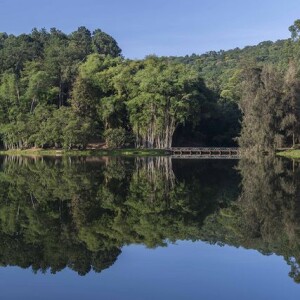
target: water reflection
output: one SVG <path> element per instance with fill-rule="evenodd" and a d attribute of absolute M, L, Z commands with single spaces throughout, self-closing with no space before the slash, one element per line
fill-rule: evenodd
<path fill-rule="evenodd" d="M 166 246 L 170 242 L 181 240 L 200 240 L 215 244 L 226 244 L 234 246 L 255 249 L 266 255 L 273 253 L 283 256 L 291 268 L 290 276 L 296 281 L 300 282 L 300 263 L 299 174 L 298 167 L 289 162 L 271 157 L 241 160 L 238 164 L 234 161 L 172 160 L 168 157 L 128 159 L 116 158 L 27 158 L 7 157 L 2 159 L 0 177 L 0 265 L 5 266 L 18 266 L 44 272 L 49 269 L 53 274 L 67 267 L 84 276 L 90 271 L 100 272 L 115 263 L 124 245 L 135 244 L 142 244 L 148 247 Z"/>

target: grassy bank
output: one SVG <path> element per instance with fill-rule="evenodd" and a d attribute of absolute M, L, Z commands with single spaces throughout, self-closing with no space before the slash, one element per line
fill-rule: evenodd
<path fill-rule="evenodd" d="M 300 148 L 299 150 L 291 149 L 292 150 L 288 150 L 277 152 L 276 154 L 279 156 L 295 159 L 300 159 Z"/>
<path fill-rule="evenodd" d="M 112 150 L 108 149 L 102 150 L 56 150 L 52 149 L 48 150 L 34 149 L 28 149 L 26 150 L 12 150 L 0 151 L 0 155 L 28 156 L 38 155 L 41 156 L 161 156 L 168 155 L 168 151 L 157 149 L 116 149 Z"/>

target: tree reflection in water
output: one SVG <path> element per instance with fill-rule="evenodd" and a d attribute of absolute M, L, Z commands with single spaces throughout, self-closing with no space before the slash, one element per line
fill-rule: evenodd
<path fill-rule="evenodd" d="M 292 167 L 291 163 L 274 157 L 244 158 L 237 164 L 233 161 L 173 160 L 169 157 L 125 159 L 121 158 L 39 158 L 5 157 L 1 163 L 0 182 L 0 262 L 2 266 L 14 265 L 44 272 L 49 269 L 53 274 L 67 267 L 84 276 L 91 270 L 99 272 L 111 266 L 116 260 L 124 245 L 133 244 L 142 244 L 152 248 L 180 240 L 204 241 L 214 243 L 256 249 L 264 254 L 276 253 L 283 256 L 291 268 L 290 276 L 299 283 L 300 271 L 299 171 L 297 166 Z"/>

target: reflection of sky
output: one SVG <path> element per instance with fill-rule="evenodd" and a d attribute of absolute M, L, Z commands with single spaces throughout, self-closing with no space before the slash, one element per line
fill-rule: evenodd
<path fill-rule="evenodd" d="M 289 37 L 288 27 L 299 17 L 300 5 L 300 0 L 252 0 L 245 1 L 235 0 L 108 0 L 10 0 L 0 0 L 0 31 L 5 31 L 9 33 L 16 33 L 29 32 L 34 27 L 59 28 L 69 33 L 82 25 L 92 29 L 100 28 L 114 36 L 123 50 L 126 57 L 135 58 L 140 58 L 153 53 L 160 55 L 183 55 L 195 53 L 202 53 L 207 51 L 240 47 L 250 44 L 255 44 L 264 40 L 275 40 Z"/>
<path fill-rule="evenodd" d="M 256 251 L 208 245 L 201 242 L 179 242 L 166 248 L 146 249 L 142 246 L 128 246 L 123 248 L 123 252 L 113 266 L 99 274 L 91 273 L 84 277 L 80 277 L 75 272 L 67 270 L 54 275 L 49 274 L 45 275 L 41 274 L 35 275 L 29 270 L 12 267 L 0 269 L 0 280 L 1 299 L 73 299 L 119 299 L 123 300 L 162 299 L 212 299 L 216 300 L 225 299 L 256 299 L 289 300 L 300 299 L 300 285 L 295 284 L 292 279 L 288 277 L 289 268 L 282 257 L 272 256 L 264 256 Z"/>

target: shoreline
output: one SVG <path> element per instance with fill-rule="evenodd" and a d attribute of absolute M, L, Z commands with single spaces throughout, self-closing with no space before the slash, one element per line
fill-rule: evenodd
<path fill-rule="evenodd" d="M 126 148 L 124 149 L 100 149 L 78 150 L 74 150 L 52 149 L 37 149 L 15 150 L 0 150 L 0 156 L 30 156 L 34 155 L 39 156 L 72 156 L 76 157 L 99 156 L 147 156 L 167 156 L 171 154 L 168 151 L 163 149 L 142 149 Z M 291 159 L 300 159 L 300 149 L 291 149 L 282 151 L 275 152 L 277 156 L 284 157 Z"/>

